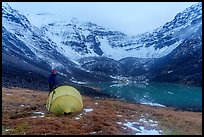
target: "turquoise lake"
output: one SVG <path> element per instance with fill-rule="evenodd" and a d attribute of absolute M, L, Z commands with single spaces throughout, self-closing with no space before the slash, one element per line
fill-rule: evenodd
<path fill-rule="evenodd" d="M 173 107 L 177 109 L 193 111 L 202 111 L 202 87 L 196 87 L 178 84 L 160 83 L 117 83 L 103 82 L 101 83 L 90 83 L 87 85 L 98 87 L 102 89 L 101 93 L 102 92 L 106 93 L 110 95 L 115 98 L 129 102 L 134 103 L 146 104 L 154 106 L 167 107 Z"/>

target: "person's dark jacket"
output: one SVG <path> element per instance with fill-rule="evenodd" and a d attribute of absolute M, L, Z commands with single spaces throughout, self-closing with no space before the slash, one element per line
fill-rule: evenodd
<path fill-rule="evenodd" d="M 48 82 L 50 87 L 50 91 L 52 91 L 52 89 L 56 87 L 57 82 L 56 78 L 56 74 L 51 74 L 49 77 Z"/>

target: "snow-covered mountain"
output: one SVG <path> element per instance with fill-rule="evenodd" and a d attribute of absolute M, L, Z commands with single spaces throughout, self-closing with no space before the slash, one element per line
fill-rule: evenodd
<path fill-rule="evenodd" d="M 60 17 L 53 15 L 40 13 L 36 15 L 22 15 L 16 10 L 11 8 L 7 3 L 3 3 L 2 8 L 2 43 L 3 65 L 8 63 L 23 66 L 22 68 L 30 70 L 37 70 L 41 74 L 48 73 L 51 68 L 55 68 L 59 69 L 59 74 L 70 80 L 106 81 L 116 79 L 123 77 L 127 77 L 134 80 L 142 79 L 143 80 L 163 81 L 187 83 L 193 80 L 195 85 L 200 85 L 202 60 L 202 3 L 198 3 L 177 14 L 173 20 L 167 23 L 151 32 L 133 36 L 127 35 L 121 32 L 102 27 L 92 22 L 81 22 L 75 18 L 70 18 Z M 183 68 L 178 66 L 183 62 L 190 61 L 187 65 L 192 65 L 191 63 L 198 67 L 192 67 L 192 69 L 187 75 L 181 71 Z M 169 79 L 161 78 L 165 74 L 174 74 Z M 198 80 L 191 77 L 195 74 L 198 74 Z M 40 20 L 43 18 L 42 23 L 41 20 L 39 25 L 36 20 Z M 175 64 L 179 59 L 181 62 Z M 172 79 L 173 76 L 179 78 Z M 182 69 L 175 72 L 178 68 Z M 190 60 L 186 57 L 192 57 Z M 196 55 L 200 55 L 197 59 Z M 180 79 L 186 79 L 183 81 Z M 189 66 L 181 65 L 187 67 Z"/>
<path fill-rule="evenodd" d="M 13 73 L 18 70 L 15 68 L 21 69 L 25 71 L 33 71 L 45 77 L 47 77 L 50 72 L 50 70 L 54 68 L 59 70 L 59 75 L 65 78 L 64 79 L 76 81 L 77 80 L 88 80 L 90 79 L 94 81 L 98 80 L 109 79 L 107 76 L 95 74 L 91 74 L 86 70 L 83 69 L 78 65 L 73 62 L 68 58 L 62 54 L 57 51 L 56 48 L 57 47 L 55 43 L 51 43 L 45 39 L 40 35 L 42 35 L 41 30 L 36 27 L 29 22 L 27 18 L 23 15 L 18 13 L 15 9 L 13 9 L 7 4 L 3 4 L 2 11 L 2 64 L 13 68 Z M 4 69 L 7 67 L 3 67 L 3 72 L 8 70 Z M 16 72 L 16 76 L 20 72 Z M 11 75 L 7 76 L 10 77 Z M 15 74 L 14 77 L 15 79 Z"/>
<path fill-rule="evenodd" d="M 197 31 L 201 31 L 202 21 L 201 19 L 202 15 L 202 7 L 201 3 L 191 7 L 180 13 L 175 16 L 174 20 L 168 22 L 163 26 L 154 30 L 153 32 L 150 32 L 136 36 L 129 36 L 121 32 L 108 29 L 101 27 L 94 23 L 90 22 L 80 22 L 75 18 L 62 18 L 57 16 L 46 14 L 42 14 L 30 17 L 31 21 L 36 22 L 36 17 L 43 18 L 45 22 L 45 20 L 49 20 L 48 24 L 41 25 L 40 29 L 41 29 L 44 36 L 43 37 L 49 41 L 56 43 L 58 51 L 74 61 L 84 57 L 97 56 L 103 56 L 111 58 L 117 60 L 127 57 L 150 58 L 158 58 L 164 56 L 168 54 L 187 38 L 191 35 Z M 50 17 L 54 17 L 53 21 L 50 21 Z"/>

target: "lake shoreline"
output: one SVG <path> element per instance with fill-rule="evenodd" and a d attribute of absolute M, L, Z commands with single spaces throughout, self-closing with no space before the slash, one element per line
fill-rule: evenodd
<path fill-rule="evenodd" d="M 140 83 L 136 82 L 132 83 L 127 83 L 107 82 L 103 82 L 99 83 L 97 82 L 95 83 L 87 83 L 75 85 L 74 86 L 80 90 L 82 94 L 90 96 L 95 96 L 108 98 L 113 99 L 115 99 L 129 103 L 140 104 L 146 104 L 152 106 L 167 107 L 171 107 L 177 110 L 195 112 L 202 112 L 202 87 L 188 86 L 182 84 L 168 83 L 157 83 L 153 82 L 146 84 L 148 83 Z M 127 94 L 130 94 L 131 92 L 131 95 L 128 99 Z M 197 93 L 197 96 L 193 96 L 193 94 Z M 181 100 L 178 103 L 177 98 Z M 149 86 L 152 88 L 148 89 L 148 87 Z M 121 96 L 119 96 L 115 94 L 119 94 Z M 134 98 L 135 95 L 138 98 Z M 195 100 L 197 100 L 198 98 L 199 102 Z M 168 102 L 164 100 L 166 100 L 170 101 Z M 160 101 L 164 103 L 159 103 Z M 194 89 L 196 89 L 195 91 L 194 93 Z M 154 95 L 157 94 L 157 96 Z M 158 87 L 156 86 L 159 85 Z M 111 91 L 113 92 L 108 92 Z M 155 97 L 150 97 L 153 96 Z M 181 105 L 183 106 L 178 106 Z"/>
<path fill-rule="evenodd" d="M 202 112 L 192 112 L 176 110 L 172 108 L 164 108 L 138 104 L 133 104 L 119 101 L 115 99 L 91 97 L 86 95 L 82 95 L 84 106 L 83 110 L 80 112 L 74 113 L 70 115 L 64 115 L 58 116 L 47 111 L 45 107 L 45 101 L 47 97 L 47 93 L 43 91 L 20 88 L 2 88 L 2 125 L 4 130 L 2 130 L 3 134 L 8 135 L 13 135 L 15 134 L 20 135 L 24 134 L 29 135 L 42 135 L 46 134 L 63 135 L 92 135 L 90 134 L 99 135 L 123 135 L 146 134 L 183 135 L 202 135 Z"/>

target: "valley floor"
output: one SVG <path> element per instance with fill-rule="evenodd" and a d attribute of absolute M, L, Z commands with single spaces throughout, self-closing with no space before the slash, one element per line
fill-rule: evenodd
<path fill-rule="evenodd" d="M 80 112 L 58 116 L 47 111 L 45 107 L 45 103 L 47 98 L 47 92 L 18 88 L 2 88 L 2 135 L 12 135 L 16 134 L 21 135 L 43 135 L 47 134 L 62 135 L 66 134 L 67 135 L 88 135 L 92 134 L 99 135 L 116 135 L 151 134 L 155 135 L 159 134 L 202 135 L 202 112 L 192 112 L 175 110 L 172 108 L 163 108 L 144 105 L 126 103 L 114 99 L 98 98 L 82 95 L 84 106 L 83 110 Z"/>

